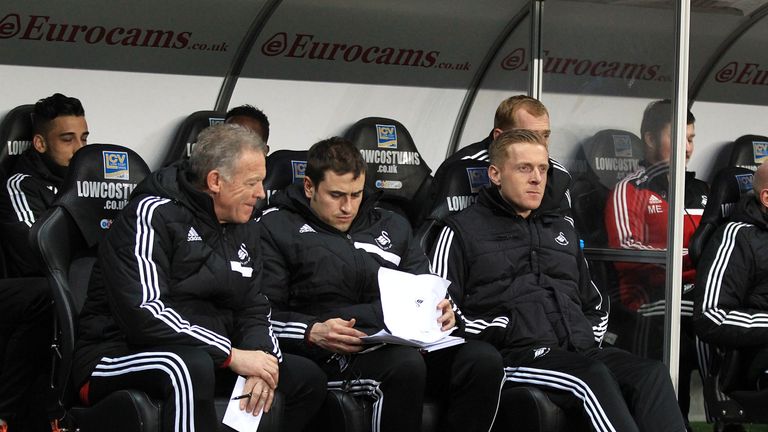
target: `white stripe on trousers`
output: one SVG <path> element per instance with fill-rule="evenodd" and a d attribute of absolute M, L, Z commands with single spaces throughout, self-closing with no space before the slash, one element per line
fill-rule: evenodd
<path fill-rule="evenodd" d="M 348 381 L 332 381 L 328 382 L 328 391 L 334 390 L 341 391 L 356 396 L 369 396 L 373 398 L 374 402 L 372 406 L 372 432 L 380 432 L 381 428 L 381 412 L 383 408 L 384 400 L 384 395 L 380 388 L 381 382 L 370 379 L 357 379 Z"/>
<path fill-rule="evenodd" d="M 194 432 L 194 397 L 192 381 L 185 363 L 177 354 L 170 352 L 145 352 L 122 357 L 114 358 L 103 357 L 97 365 L 91 376 L 95 377 L 99 376 L 104 377 L 119 376 L 142 371 L 157 370 L 167 373 L 175 390 L 176 401 L 175 406 L 175 432 Z"/>
<path fill-rule="evenodd" d="M 507 382 L 508 381 L 555 388 L 567 391 L 583 401 L 585 410 L 591 420 L 592 424 L 596 431 L 603 432 L 616 432 L 613 426 L 604 411 L 599 401 L 587 384 L 577 377 L 561 372 L 551 370 L 525 367 L 509 368 L 505 368 Z"/>

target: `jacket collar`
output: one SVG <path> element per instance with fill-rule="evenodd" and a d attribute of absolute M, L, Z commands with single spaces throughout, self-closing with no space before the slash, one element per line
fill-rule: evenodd
<path fill-rule="evenodd" d="M 292 184 L 281 194 L 274 195 L 274 201 L 276 206 L 290 210 L 300 215 L 307 221 L 328 231 L 345 234 L 334 227 L 321 220 L 310 207 L 309 200 L 304 193 L 303 184 Z M 350 226 L 349 232 L 353 232 L 358 229 L 367 227 L 370 223 L 371 218 L 375 217 L 372 211 L 379 199 L 382 193 L 379 191 L 374 191 L 366 187 L 364 190 L 361 204 L 357 215 Z"/>

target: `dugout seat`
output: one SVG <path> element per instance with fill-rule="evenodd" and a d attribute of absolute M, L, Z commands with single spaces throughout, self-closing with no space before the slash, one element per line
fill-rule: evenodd
<path fill-rule="evenodd" d="M 606 129 L 598 132 L 584 142 L 577 156 L 577 161 L 584 165 L 584 170 L 575 178 L 571 193 L 575 225 L 586 245 L 590 247 L 607 247 L 607 236 L 603 222 L 605 205 L 609 195 L 616 183 L 639 168 L 639 164 L 644 158 L 644 149 L 642 141 L 631 132 L 613 129 Z"/>
<path fill-rule="evenodd" d="M 732 144 L 727 166 L 734 167 L 740 167 L 749 169 L 755 171 L 760 164 L 768 157 L 768 137 L 757 135 L 744 135 L 735 140 Z"/>
<path fill-rule="evenodd" d="M 374 190 L 384 192 L 378 205 L 405 215 L 414 228 L 419 225 L 432 181 L 431 170 L 424 161 L 407 129 L 399 122 L 392 119 L 376 117 L 368 117 L 358 121 L 349 128 L 345 135 L 361 152 L 367 163 L 366 186 Z"/>
<path fill-rule="evenodd" d="M 77 404 L 76 390 L 69 382 L 76 338 L 78 313 L 84 302 L 97 245 L 127 199 L 127 194 L 109 204 L 115 210 L 104 210 L 108 206 L 104 198 L 81 196 L 92 194 L 77 186 L 79 182 L 107 183 L 117 185 L 124 191 L 138 184 L 150 171 L 144 161 L 133 152 L 121 146 L 94 144 L 85 147 L 76 153 L 71 162 L 67 177 L 54 206 L 31 229 L 30 240 L 43 265 L 53 295 L 57 329 L 52 347 L 54 368 L 52 372 L 51 387 L 55 396 L 55 406 L 51 407 L 51 419 L 68 426 L 70 422 L 82 430 L 159 431 L 159 407 L 142 392 L 126 391 L 117 392 L 93 407 L 82 407 Z M 121 159 L 119 163 L 104 163 L 113 156 Z"/>
<path fill-rule="evenodd" d="M 256 208 L 258 212 L 269 206 L 271 197 L 276 193 L 278 193 L 290 185 L 303 182 L 304 175 L 307 161 L 307 150 L 298 151 L 292 150 L 279 150 L 269 154 L 266 160 L 267 173 L 263 183 L 266 195 L 266 199 L 257 203 Z"/>
<path fill-rule="evenodd" d="M 82 432 L 107 430 L 131 432 L 160 431 L 160 403 L 149 398 L 145 393 L 134 390 L 118 391 L 94 405 L 86 407 L 79 404 L 74 383 L 69 382 L 77 331 L 77 316 L 84 302 L 97 247 L 114 219 L 127 202 L 129 192 L 151 172 L 145 162 L 132 150 L 119 146 L 104 144 L 91 144 L 78 151 L 71 161 L 67 176 L 54 206 L 32 228 L 29 239 L 44 265 L 46 275 L 53 293 L 57 327 L 54 344 L 54 366 L 51 386 L 55 394 L 56 404 L 51 410 L 51 418 L 60 421 L 66 426 L 75 426 Z M 280 414 L 264 416 L 262 430 L 276 430 Z M 225 397 L 216 400 L 217 410 L 221 418 L 229 399 Z M 105 197 L 101 191 L 124 191 Z M 275 413 L 281 412 L 279 401 Z"/>
<path fill-rule="evenodd" d="M 162 162 L 162 167 L 167 166 L 179 160 L 189 157 L 192 149 L 196 143 L 198 134 L 204 129 L 212 125 L 224 123 L 226 113 L 222 111 L 197 111 L 185 118 L 179 126 L 175 135 Z"/>
<path fill-rule="evenodd" d="M 700 369 L 704 374 L 703 389 L 705 406 L 709 419 L 720 425 L 734 423 L 768 423 L 768 415 L 764 408 L 768 402 L 768 390 L 757 391 L 750 389 L 750 385 L 742 380 L 745 369 L 741 363 L 742 353 L 738 350 L 726 350 L 706 343 L 705 355 L 699 357 Z M 718 227 L 727 222 L 739 201 L 746 196 L 751 194 L 753 171 L 742 167 L 728 167 L 719 171 L 715 176 L 701 221 L 689 244 L 689 253 L 694 263 L 698 262 L 707 243 Z"/>
<path fill-rule="evenodd" d="M 15 107 L 7 113 L 0 124 L 0 179 L 5 180 L 5 176 L 12 168 L 16 157 L 32 146 L 33 129 L 32 128 L 32 113 L 34 109 L 34 105 L 28 104 Z"/>
<path fill-rule="evenodd" d="M 598 132 L 583 142 L 576 158 L 579 171 L 575 178 L 571 191 L 574 224 L 586 247 L 603 248 L 609 246 L 604 221 L 604 214 L 606 202 L 616 184 L 622 179 L 639 168 L 639 163 L 644 159 L 644 146 L 640 138 L 628 131 L 613 129 L 607 129 Z M 611 299 L 611 318 L 605 338 L 606 343 L 626 349 L 632 349 L 637 318 L 635 312 L 627 309 L 620 300 L 618 276 L 612 263 L 604 261 L 591 261 L 590 270 L 593 281 L 599 290 Z"/>
<path fill-rule="evenodd" d="M 480 160 L 466 159 L 456 161 L 441 169 L 438 177 L 433 180 L 430 200 L 431 204 L 427 211 L 425 219 L 416 231 L 415 237 L 424 252 L 429 253 L 436 238 L 442 226 L 442 221 L 449 215 L 460 211 L 474 203 L 480 190 L 490 184 L 488 173 L 489 162 Z"/>

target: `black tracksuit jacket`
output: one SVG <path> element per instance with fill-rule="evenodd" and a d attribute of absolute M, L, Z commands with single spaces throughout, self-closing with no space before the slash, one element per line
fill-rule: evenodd
<path fill-rule="evenodd" d="M 356 319 L 356 328 L 369 334 L 384 328 L 377 276 L 380 266 L 415 274 L 429 273 L 429 261 L 412 236 L 411 228 L 407 220 L 393 212 L 375 207 L 377 195 L 366 190 L 357 215 L 346 234 L 321 221 L 312 211 L 301 185 L 292 185 L 282 193 L 274 196 L 274 207 L 266 210 L 260 219 L 264 262 L 263 291 L 270 300 L 273 310 L 273 327 L 283 349 L 318 360 L 330 356 L 330 352 L 309 345 L 306 339 L 313 324 L 331 318 Z"/>
<path fill-rule="evenodd" d="M 164 346 L 180 345 L 196 347 L 206 351 L 216 365 L 227 365 L 232 346 L 243 349 L 268 351 L 281 360 L 281 353 L 270 326 L 268 301 L 260 291 L 262 265 L 258 226 L 255 221 L 244 224 L 220 224 L 215 216 L 212 199 L 206 194 L 195 190 L 188 180 L 184 165 L 173 165 L 154 173 L 137 187 L 129 203 L 113 224 L 101 245 L 85 304 L 81 313 L 73 377 L 78 388 L 87 380 L 99 359 L 104 356 L 113 357 Z"/>
<path fill-rule="evenodd" d="M 32 226 L 55 201 L 58 190 L 61 186 L 67 167 L 59 167 L 46 155 L 39 154 L 33 147 L 23 153 L 16 162 L 0 194 L 0 219 L 4 248 L 8 256 L 10 276 L 28 276 L 41 274 L 38 261 L 29 244 L 29 232 Z"/>
<path fill-rule="evenodd" d="M 707 244 L 697 267 L 696 295 L 694 303 L 694 325 L 697 333 L 702 340 L 727 348 L 765 347 L 768 343 L 768 261 L 768 217 L 753 195 L 747 195 L 741 200 L 731 221 L 718 229 Z"/>

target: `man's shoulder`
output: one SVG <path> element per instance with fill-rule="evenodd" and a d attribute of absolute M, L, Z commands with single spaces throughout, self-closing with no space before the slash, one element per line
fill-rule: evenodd
<path fill-rule="evenodd" d="M 266 209 L 257 220 L 257 224 L 263 232 L 269 233 L 271 237 L 277 241 L 290 238 L 296 234 L 318 233 L 320 230 L 300 214 L 289 208 L 278 206 L 274 206 Z"/>
<path fill-rule="evenodd" d="M 487 138 L 483 140 L 464 147 L 458 150 L 446 160 L 446 162 L 464 159 L 488 160 L 488 151 L 491 140 Z"/>

